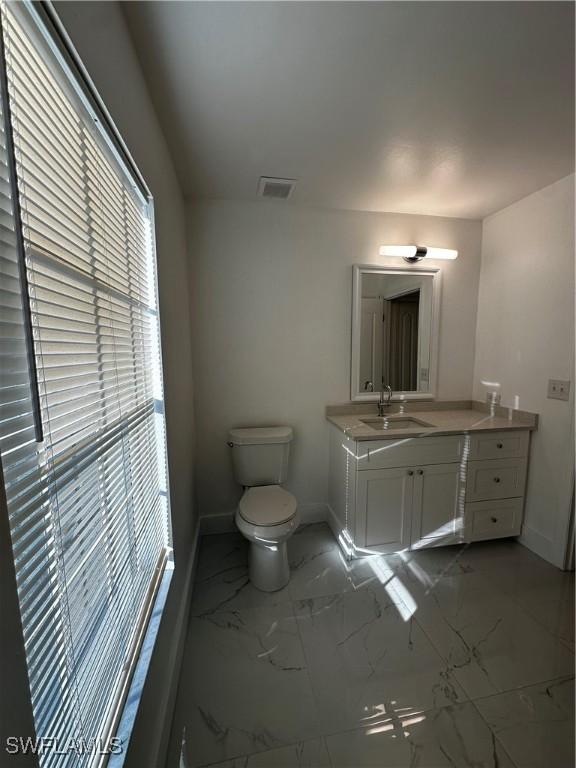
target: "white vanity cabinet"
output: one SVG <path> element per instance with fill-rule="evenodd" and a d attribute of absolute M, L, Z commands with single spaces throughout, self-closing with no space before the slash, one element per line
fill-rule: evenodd
<path fill-rule="evenodd" d="M 459 503 L 460 497 L 460 464 L 446 464 L 367 470 L 358 472 L 355 508 L 355 541 L 359 547 L 377 548 L 379 552 L 394 552 L 413 547 L 455 543 L 461 539 Z"/>
<path fill-rule="evenodd" d="M 525 430 L 492 433 L 458 434 L 377 440 L 353 441 L 335 426 L 330 426 L 330 501 L 334 526 L 346 530 L 359 555 L 364 550 L 384 553 L 515 535 L 520 534 L 529 440 L 529 432 Z"/>

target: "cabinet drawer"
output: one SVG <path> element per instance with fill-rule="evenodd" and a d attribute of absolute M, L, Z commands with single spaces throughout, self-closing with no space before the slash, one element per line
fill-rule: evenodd
<path fill-rule="evenodd" d="M 427 464 L 438 464 L 459 462 L 462 456 L 465 438 L 464 434 L 451 436 L 404 438 L 398 438 L 390 440 L 360 441 L 356 443 L 358 462 L 356 467 L 360 470 L 366 470 L 393 467 L 416 466 Z"/>
<path fill-rule="evenodd" d="M 521 458 L 517 459 L 476 461 L 470 461 L 467 466 L 466 489 L 466 501 L 476 501 L 523 496 L 526 476 L 526 459 Z"/>
<path fill-rule="evenodd" d="M 470 438 L 470 448 L 469 459 L 474 460 L 518 458 L 528 456 L 529 434 L 527 430 L 520 431 L 514 430 L 509 431 L 473 433 Z"/>
<path fill-rule="evenodd" d="M 467 541 L 474 541 L 519 535 L 521 530 L 523 503 L 523 498 L 514 498 L 470 503 L 465 505 L 465 533 Z"/>

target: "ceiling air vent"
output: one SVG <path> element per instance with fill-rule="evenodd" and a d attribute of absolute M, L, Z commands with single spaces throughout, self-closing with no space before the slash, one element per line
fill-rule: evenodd
<path fill-rule="evenodd" d="M 285 179 L 270 177 L 260 177 L 258 188 L 258 195 L 265 198 L 271 198 L 279 200 L 285 200 L 289 198 L 297 181 L 294 179 Z"/>

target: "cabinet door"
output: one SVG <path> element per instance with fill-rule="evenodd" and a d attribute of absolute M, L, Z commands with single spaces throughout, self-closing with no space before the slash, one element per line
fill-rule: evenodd
<path fill-rule="evenodd" d="M 464 519 L 464 489 L 461 480 L 461 466 L 458 462 L 452 464 L 434 465 L 415 468 L 411 544 L 413 549 L 455 543 L 462 540 Z"/>
<path fill-rule="evenodd" d="M 410 468 L 394 468 L 359 472 L 357 479 L 357 526 L 356 535 L 357 545 L 384 553 L 395 552 L 408 548 L 410 544 L 411 516 L 414 481 L 414 470 Z"/>

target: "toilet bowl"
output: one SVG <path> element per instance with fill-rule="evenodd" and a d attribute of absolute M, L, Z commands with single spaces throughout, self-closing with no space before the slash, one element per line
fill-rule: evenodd
<path fill-rule="evenodd" d="M 254 586 L 263 591 L 272 592 L 283 588 L 288 583 L 290 574 L 287 552 L 287 540 L 294 532 L 298 526 L 297 502 L 294 496 L 277 485 L 254 487 L 247 489 L 241 498 L 235 517 L 236 525 L 242 534 L 250 543 L 249 566 L 249 577 Z"/>
<path fill-rule="evenodd" d="M 235 479 L 245 488 L 234 518 L 239 531 L 250 541 L 249 566 L 250 581 L 259 589 L 270 592 L 283 588 L 289 581 L 289 568 L 286 542 L 298 526 L 297 501 L 293 495 L 280 486 L 287 476 L 290 444 L 294 435 L 290 426 L 230 429 L 228 446 L 231 448 Z"/>

